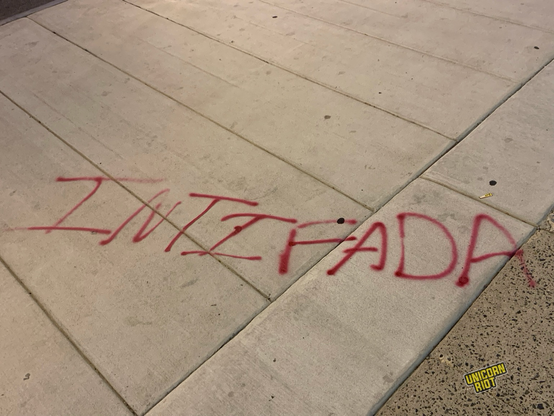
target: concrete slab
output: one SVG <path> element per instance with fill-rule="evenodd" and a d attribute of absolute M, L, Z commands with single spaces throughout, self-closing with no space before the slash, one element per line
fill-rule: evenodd
<path fill-rule="evenodd" d="M 303 278 L 263 312 L 248 326 L 153 409 L 148 416 L 192 414 L 229 415 L 234 414 L 249 415 L 318 414 L 359 415 L 378 408 L 386 398 L 427 354 L 466 309 L 507 259 L 505 255 L 489 257 L 485 254 L 515 249 L 506 236 L 511 235 L 515 244 L 520 244 L 533 228 L 477 202 L 429 181 L 416 180 L 353 233 L 361 242 L 377 221 L 383 222 L 388 234 L 387 255 L 383 261 L 382 236 L 373 234 L 362 247 L 373 245 L 379 253 L 358 252 L 333 275 L 328 274 L 345 255 L 344 250 L 353 246 L 345 242 L 323 259 Z M 404 224 L 404 270 L 398 270 L 401 260 L 400 222 Z M 455 284 L 462 272 L 468 273 L 469 281 L 463 288 Z M 445 278 L 430 278 L 439 273 Z M 374 233 L 381 234 L 382 225 Z"/>
<path fill-rule="evenodd" d="M 163 248 L 176 232 L 176 228 L 164 220 L 146 239 L 133 244 L 133 238 L 141 228 L 145 233 L 158 222 L 156 216 L 148 224 L 149 210 L 141 210 L 135 218 L 131 215 L 141 207 L 141 202 L 113 181 L 104 181 L 91 198 L 78 205 L 98 182 L 81 179 L 98 177 L 102 173 L 73 151 L 4 97 L 0 95 L 0 165 L 3 171 L 0 186 L 0 255 L 92 363 L 138 414 L 142 414 L 203 362 L 266 306 L 267 301 L 243 280 L 209 256 L 185 258 L 163 252 Z M 136 184 L 155 193 L 164 184 L 147 182 L 149 178 L 134 177 L 144 181 Z M 198 246 L 183 236 L 179 243 L 183 250 L 198 250 Z M 129 219 L 130 223 L 117 234 L 118 227 Z M 66 228 L 46 233 L 51 226 Z M 120 183 L 128 182 L 130 178 L 121 178 Z M 69 212 L 64 222 L 57 221 Z"/>
<path fill-rule="evenodd" d="M 0 343 L 0 414 L 5 415 L 31 416 L 40 415 L 97 415 L 101 414 L 120 415 L 128 415 L 132 414 L 112 390 L 78 353 L 69 342 L 52 323 L 29 295 L 0 263 L 0 326 L 2 330 Z"/>
<path fill-rule="evenodd" d="M 69 142 L 106 172 L 116 177 L 163 178 L 164 182 L 149 188 L 129 181 L 122 184 L 146 202 L 164 188 L 172 189 L 158 211 L 180 229 L 200 215 L 213 200 L 205 197 L 190 197 L 190 192 L 249 200 L 251 205 L 241 202 L 225 201 L 218 203 L 186 231 L 206 251 L 252 218 L 237 217 L 222 221 L 226 215 L 255 213 L 279 217 L 261 221 L 230 239 L 213 251 L 233 256 L 256 257 L 261 256 L 261 260 L 228 257 L 221 255 L 219 259 L 257 287 L 266 297 L 276 297 L 337 244 L 321 244 L 305 246 L 292 258 L 287 274 L 279 271 L 279 254 L 284 248 L 294 220 L 299 224 L 311 221 L 332 220 L 335 224 L 325 224 L 307 228 L 300 233 L 302 240 L 344 238 L 356 227 L 356 222 L 367 218 L 371 211 L 299 170 L 258 148 L 58 37 L 29 20 L 13 22 L 12 27 L 0 32 L 6 36 L 1 42 L 0 89 L 57 134 Z M 167 256 L 178 256 L 186 250 L 178 239 Z M 173 238 L 169 237 L 157 250 L 168 249 Z M 354 223 L 336 224 L 339 217 L 353 219 Z M 184 264 L 199 254 L 190 254 L 180 260 Z M 168 215 L 169 208 L 179 201 L 183 203 Z"/>
<path fill-rule="evenodd" d="M 514 0 L 506 1 L 500 3 L 494 0 L 432 0 L 433 2 L 446 5 L 475 13 L 493 17 L 500 20 L 505 20 L 532 27 L 540 28 L 546 31 L 554 32 L 554 28 L 552 24 L 552 17 L 554 14 L 554 4 L 549 0 L 532 0 L 523 2 Z"/>
<path fill-rule="evenodd" d="M 554 241 L 554 234 L 538 230 L 522 248 L 527 268 L 537 283 L 532 289 L 521 278 L 521 264 L 516 258 L 512 258 L 462 318 L 422 364 L 393 395 L 377 415 L 381 416 L 413 413 L 415 409 L 424 414 L 486 414 L 478 408 L 489 410 L 493 414 L 502 414 L 498 409 L 508 410 L 508 414 L 550 415 L 554 409 L 553 390 L 554 369 L 552 352 L 554 326 L 551 317 L 553 312 L 551 299 L 554 283 L 552 278 Z M 508 373 L 497 378 L 496 388 L 478 394 L 464 382 L 464 374 L 499 362 L 504 362 Z"/>
<path fill-rule="evenodd" d="M 455 9 L 423 0 L 403 0 L 392 2 L 385 0 L 354 0 L 350 1 L 334 0 L 263 0 L 267 3 L 308 16 L 422 52 L 516 81 L 521 81 L 532 75 L 554 56 L 554 34 L 531 28 Z"/>
<path fill-rule="evenodd" d="M 538 224 L 550 210 L 554 201 L 554 117 L 552 117 L 554 105 L 554 64 L 550 64 L 495 112 L 463 141 L 428 170 L 424 176 L 447 185 L 475 198 L 491 192 L 491 197 L 481 199 L 483 203 L 493 206 L 531 223 Z"/>
<path fill-rule="evenodd" d="M 233 3 L 214 1 L 163 2 L 151 0 L 133 0 L 132 3 L 161 15 L 229 45 L 245 51 L 323 85 L 427 127 L 454 139 L 471 127 L 494 107 L 496 103 L 512 91 L 515 86 L 513 82 L 458 65 L 294 13 L 265 3 L 240 0 Z"/>
<path fill-rule="evenodd" d="M 52 11 L 33 16 L 34 20 L 200 113 L 337 189 L 370 208 L 378 208 L 407 183 L 416 177 L 426 165 L 453 144 L 435 133 L 358 102 L 231 48 L 124 2 L 79 0 Z"/>

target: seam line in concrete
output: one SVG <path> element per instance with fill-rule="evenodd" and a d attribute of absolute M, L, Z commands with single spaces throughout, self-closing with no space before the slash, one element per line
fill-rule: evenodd
<path fill-rule="evenodd" d="M 517 79 L 510 78 L 468 65 L 464 63 L 460 62 L 428 52 L 413 48 L 409 46 L 394 42 L 390 40 L 373 35 L 351 28 L 313 16 L 290 9 L 283 6 L 277 5 L 265 0 L 258 0 L 259 2 L 273 6 L 310 19 L 318 21 L 355 33 L 390 44 L 405 49 L 440 60 L 463 67 L 508 81 L 514 83 L 518 83 Z M 380 13 L 384 13 L 377 10 L 358 4 L 342 0 L 339 1 L 366 9 L 368 9 Z"/>
<path fill-rule="evenodd" d="M 389 196 L 383 203 L 374 208 L 374 214 L 385 205 L 410 184 L 410 183 L 419 178 L 430 180 L 430 179 L 423 176 L 437 162 L 456 147 L 460 142 L 468 136 L 482 123 L 500 107 L 505 103 L 537 75 L 547 66 L 554 61 L 554 54 L 550 59 L 530 75 L 525 80 L 518 84 L 509 92 L 496 104 L 486 112 L 474 123 L 470 126 L 456 139 L 454 144 L 436 156 L 427 166 L 420 169 L 419 174 L 410 181 L 399 187 L 397 191 Z M 514 216 L 514 218 L 534 226 L 535 225 L 524 220 L 522 220 Z M 448 188 L 461 194 L 463 193 L 453 188 Z M 472 198 L 474 197 L 470 195 L 464 195 Z M 512 216 L 511 214 L 507 213 L 505 214 Z M 444 184 L 440 183 L 441 185 L 445 186 Z M 499 209 L 496 210 L 504 212 Z M 546 212 L 545 216 L 549 214 Z"/>
<path fill-rule="evenodd" d="M 254 319 L 278 298 L 280 295 L 272 301 L 270 297 L 264 293 L 237 272 L 231 267 L 223 262 L 212 254 L 207 253 L 224 267 L 255 290 L 267 303 L 245 323 L 236 329 L 229 339 L 223 341 L 220 347 L 189 373 L 181 379 L 167 391 L 161 395 L 159 399 L 151 404 L 142 415 L 146 414 L 191 375 L 246 327 Z M 157 214 L 175 228 L 180 231 L 182 229 L 171 221 L 127 188 L 108 173 L 99 167 L 93 162 L 26 110 L 8 96 L 2 90 L 0 93 L 16 106 L 26 113 L 32 119 L 38 123 L 57 138 L 63 143 L 93 166 L 99 170 L 131 195 Z M 68 331 L 63 330 L 53 317 L 30 291 L 24 283 L 17 276 L 4 260 L 0 256 L 0 261 L 26 291 L 46 314 L 51 321 L 69 341 L 72 345 L 101 378 L 105 381 L 127 407 L 134 415 L 139 415 L 128 404 L 112 385 L 108 381 L 91 361 L 79 348 L 69 335 Z M 200 247 L 206 251 L 209 251 L 193 238 L 185 233 L 184 235 Z M 289 288 L 302 277 L 300 275 L 289 287 Z"/>
<path fill-rule="evenodd" d="M 137 415 L 137 414 L 119 393 L 111 384 L 78 346 L 69 335 L 69 332 L 64 329 L 54 318 L 50 312 L 31 291 L 4 259 L 0 255 L 0 262 L 24 290 L 31 298 L 57 330 L 65 337 L 78 354 L 93 370 L 133 415 Z"/>
<path fill-rule="evenodd" d="M 16 106 L 27 114 L 31 118 L 38 123 L 50 133 L 67 146 L 78 155 L 87 161 L 87 162 L 100 171 L 132 196 L 157 214 L 177 230 L 181 231 L 182 228 L 177 225 L 163 214 L 150 205 L 147 201 L 145 201 L 106 171 L 97 165 L 91 160 L 76 148 L 66 141 L 60 136 L 28 111 L 8 96 L 1 90 L 0 93 Z M 260 295 L 267 300 L 270 300 L 269 297 L 260 290 L 247 279 L 245 278 L 231 267 L 210 253 L 208 249 L 191 236 L 185 232 L 184 235 L 194 243 L 205 251 L 221 265 L 229 270 L 256 291 Z"/>
<path fill-rule="evenodd" d="M 266 305 L 261 308 L 255 315 L 230 335 L 229 339 L 223 342 L 221 346 L 211 354 L 201 363 L 195 368 L 187 375 L 181 378 L 173 385 L 169 387 L 165 393 L 161 395 L 159 399 L 148 406 L 148 407 L 143 414 L 143 416 L 147 416 L 149 412 L 181 385 L 184 381 L 190 377 L 198 370 L 231 341 L 240 333 L 261 313 L 268 307 L 273 303 L 270 300 Z"/>
<path fill-rule="evenodd" d="M 546 67 L 554 61 L 554 53 L 548 60 L 535 71 L 525 79 L 509 92 L 496 104 L 487 112 L 486 112 L 474 123 L 466 129 L 463 133 L 459 135 L 458 139 L 456 140 L 456 144 L 446 151 L 441 157 L 441 158 L 453 149 L 464 139 L 470 134 L 491 115 L 500 107 L 526 85 Z M 424 174 L 429 169 L 433 166 L 431 163 L 420 176 Z"/>
<path fill-rule="evenodd" d="M 273 61 L 258 56 L 248 51 L 222 41 L 214 37 L 196 29 L 175 21 L 167 17 L 132 3 L 127 0 L 119 0 L 125 3 L 144 11 L 169 21 L 174 24 L 178 25 L 216 42 L 245 54 L 263 62 L 269 64 L 286 72 L 327 89 L 341 95 L 368 106 L 379 110 L 417 126 L 433 132 L 447 139 L 455 141 L 456 139 L 450 137 L 432 128 L 421 123 L 395 113 L 391 111 L 370 103 L 331 86 L 320 82 L 309 77 L 295 72 Z"/>
<path fill-rule="evenodd" d="M 538 225 L 522 218 L 521 218 L 514 214 L 497 207 L 490 205 L 485 203 L 485 200 L 479 199 L 476 195 L 471 195 L 463 191 L 451 186 L 436 180 L 428 177 L 422 176 L 420 179 L 428 181 L 434 183 L 450 190 L 473 200 L 485 206 L 493 209 L 513 218 L 519 221 L 536 228 Z"/>
<path fill-rule="evenodd" d="M 490 18 L 499 21 L 514 24 L 532 29 L 536 29 L 545 33 L 554 34 L 554 32 L 537 26 L 529 25 L 519 22 L 497 16 L 491 15 L 475 12 L 471 10 L 454 7 L 450 5 L 430 0 L 421 0 L 423 1 L 447 8 L 449 8 L 460 11 L 469 13 L 475 15 Z"/>
<path fill-rule="evenodd" d="M 361 206 L 372 211 L 375 209 L 370 206 L 365 204 L 357 200 L 323 180 L 304 170 L 294 164 L 246 138 L 239 133 L 236 132 L 205 115 L 181 102 L 169 95 L 157 89 L 148 83 L 113 64 L 83 47 L 79 45 L 33 19 L 27 18 L 34 23 L 78 48 L 120 72 L 130 77 L 156 92 L 171 100 L 173 102 L 191 111 L 197 115 L 205 119 L 246 142 L 273 157 L 292 167 L 292 168 L 322 184 Z"/>

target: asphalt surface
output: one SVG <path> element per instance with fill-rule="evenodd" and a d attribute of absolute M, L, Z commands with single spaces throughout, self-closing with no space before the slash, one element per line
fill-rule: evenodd
<path fill-rule="evenodd" d="M 51 2 L 51 0 L 2 0 L 0 3 L 0 22 L 4 20 L 14 16 L 28 11 L 35 8 L 46 4 Z"/>

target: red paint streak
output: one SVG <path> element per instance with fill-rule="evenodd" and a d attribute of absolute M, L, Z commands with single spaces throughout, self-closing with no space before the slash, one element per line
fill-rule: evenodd
<path fill-rule="evenodd" d="M 356 237 L 352 236 L 351 236 L 344 239 L 337 238 L 333 239 L 309 240 L 303 241 L 293 241 L 288 243 L 292 246 L 301 245 L 321 244 L 326 243 L 340 243 L 344 241 L 353 241 L 357 239 Z"/>
<path fill-rule="evenodd" d="M 280 259 L 279 264 L 279 274 L 287 274 L 289 265 L 292 247 L 296 245 L 306 245 L 328 243 L 340 243 L 346 240 L 351 241 L 356 237 L 349 237 L 345 239 L 336 238 L 336 239 L 307 240 L 303 241 L 295 241 L 295 239 L 297 232 L 296 230 L 302 226 L 302 228 L 312 225 L 329 223 L 337 221 L 335 220 L 325 220 L 321 221 L 316 221 L 304 223 L 290 231 L 288 239 L 284 249 L 279 256 Z M 348 220 L 349 222 L 353 220 Z"/>
<path fill-rule="evenodd" d="M 258 202 L 241 199 L 235 198 L 227 197 L 212 195 L 196 193 L 190 193 L 189 196 L 192 197 L 197 197 L 213 199 L 218 201 L 223 200 L 242 203 L 252 206 L 257 206 Z"/>
<path fill-rule="evenodd" d="M 401 247 L 401 255 L 399 265 L 395 273 L 397 277 L 423 280 L 424 279 L 438 279 L 446 276 L 454 270 L 458 259 L 458 253 L 455 240 L 449 230 L 439 221 L 426 215 L 417 213 L 401 213 L 397 215 L 397 217 L 399 224 Z M 443 272 L 431 275 L 413 275 L 404 272 L 405 258 L 405 246 L 404 242 L 405 234 L 405 221 L 406 217 L 413 217 L 427 220 L 436 225 L 443 231 L 451 245 L 451 261 L 448 267 Z"/>
<path fill-rule="evenodd" d="M 146 233 L 142 234 L 146 228 L 150 223 L 156 213 L 152 210 L 147 219 L 139 230 L 133 238 L 133 242 L 137 243 L 141 241 L 147 237 L 152 232 L 162 223 L 164 219 L 161 219 L 149 230 Z M 165 214 L 165 218 L 169 216 L 177 206 L 181 204 L 181 201 L 176 202 L 172 208 Z M 162 204 L 158 203 L 155 207 L 155 210 L 159 210 Z"/>
<path fill-rule="evenodd" d="M 377 228 L 381 233 L 381 256 L 378 264 L 374 264 L 370 266 L 373 270 L 382 270 L 385 266 L 387 254 L 387 230 L 385 224 L 381 222 L 377 222 L 372 224 L 353 248 L 346 249 L 343 251 L 346 255 L 333 267 L 327 271 L 327 275 L 334 275 L 356 252 L 373 252 L 379 250 L 375 247 L 361 247 Z"/>
<path fill-rule="evenodd" d="M 315 221 L 303 223 L 297 226 L 299 229 L 308 227 L 308 226 L 320 224 L 337 223 L 337 220 L 324 220 L 320 221 Z M 345 223 L 352 224 L 356 224 L 358 220 L 353 219 L 349 219 L 344 222 Z"/>
<path fill-rule="evenodd" d="M 527 279 L 530 287 L 535 287 L 536 283 L 533 279 L 531 274 L 528 269 L 524 260 L 523 254 L 524 254 L 522 249 L 520 249 L 516 251 L 515 255 L 518 259 L 520 263 L 521 269 L 522 267 L 523 272 Z"/>
<path fill-rule="evenodd" d="M 291 244 L 296 236 L 297 233 L 295 227 L 290 231 L 287 243 L 284 249 L 280 254 L 279 273 L 282 274 L 286 274 L 288 271 L 288 267 L 291 253 L 293 244 Z"/>
<path fill-rule="evenodd" d="M 231 214 L 223 217 L 220 221 L 225 221 L 232 218 L 243 217 L 252 217 L 252 219 L 244 224 L 243 225 L 235 226 L 233 231 L 209 249 L 211 251 L 222 244 L 229 239 L 235 236 L 252 225 L 264 219 L 271 219 L 291 223 L 296 223 L 298 220 L 291 218 L 287 218 L 270 215 L 263 214 L 247 213 L 239 213 L 235 214 Z"/>
<path fill-rule="evenodd" d="M 92 191 L 88 194 L 79 202 L 72 208 L 53 225 L 55 227 L 62 223 L 64 220 L 76 210 L 85 202 L 94 195 L 101 185 L 104 179 L 102 178 L 95 178 L 89 180 L 95 180 L 96 184 Z M 62 178 L 58 177 L 56 181 L 77 180 L 76 178 Z M 49 229 L 46 233 L 50 233 Z"/>
<path fill-rule="evenodd" d="M 106 245 L 113 241 L 122 229 L 148 205 L 144 204 L 138 209 L 119 226 L 107 239 L 100 241 L 99 245 Z M 168 187 L 159 192 L 153 197 L 146 202 L 150 203 L 159 196 L 169 191 Z M 145 228 L 141 228 L 135 237 L 141 232 Z M 152 229 L 147 235 L 152 231 Z M 146 236 L 142 237 L 145 238 Z"/>
<path fill-rule="evenodd" d="M 90 177 L 74 177 L 70 178 L 60 177 L 56 178 L 56 181 L 60 182 L 83 181 L 95 181 L 95 182 L 99 181 L 103 182 L 104 181 L 111 181 L 112 179 L 107 177 L 97 176 L 92 176 Z M 117 177 L 113 180 L 124 182 L 145 183 L 158 183 L 164 181 L 164 179 L 143 179 L 123 177 Z"/>
<path fill-rule="evenodd" d="M 252 260 L 262 260 L 262 256 L 242 256 L 226 254 L 217 252 L 199 251 L 184 251 L 180 254 L 184 256 L 190 254 L 198 254 L 199 256 L 203 256 L 208 254 L 213 255 L 223 256 L 235 258 L 239 259 Z"/>
<path fill-rule="evenodd" d="M 82 227 L 69 227 L 47 226 L 38 226 L 34 227 L 16 227 L 11 230 L 41 230 L 52 231 L 56 230 L 65 231 L 78 231 L 93 232 L 101 234 L 110 234 L 112 230 L 92 228 Z"/>
<path fill-rule="evenodd" d="M 96 193 L 99 188 L 104 181 L 111 181 L 112 179 L 107 177 L 98 176 L 94 177 L 70 177 L 72 178 L 60 177 L 56 178 L 57 182 L 89 181 L 97 183 L 92 190 L 80 201 L 63 216 L 53 225 L 55 227 L 59 225 Z M 159 182 L 164 180 L 162 179 L 144 179 L 122 178 L 115 178 L 116 180 L 121 181 L 133 182 L 142 183 L 154 183 Z M 45 233 L 49 233 L 52 230 L 48 229 Z"/>
<path fill-rule="evenodd" d="M 192 225 L 205 214 L 214 206 L 221 201 L 227 201 L 243 203 L 250 206 L 256 206 L 259 204 L 257 202 L 234 198 L 219 196 L 203 194 L 195 193 L 190 193 L 189 196 L 194 197 L 208 198 L 213 199 L 210 203 L 207 208 L 203 211 L 196 217 L 184 226 L 180 232 L 173 238 L 169 244 L 165 249 L 165 252 L 169 252 L 175 243 L 185 232 Z"/>
<path fill-rule="evenodd" d="M 488 215 L 484 214 L 480 214 L 475 216 L 473 224 L 471 237 L 465 262 L 462 272 L 456 283 L 457 286 L 462 287 L 469 283 L 469 272 L 472 263 L 476 263 L 489 258 L 500 255 L 511 256 L 515 254 L 517 249 L 516 242 L 507 229 L 498 223 L 498 222 Z M 477 257 L 473 257 L 474 251 L 477 243 L 480 225 L 483 220 L 487 220 L 503 233 L 513 246 L 513 250 L 491 253 Z"/>

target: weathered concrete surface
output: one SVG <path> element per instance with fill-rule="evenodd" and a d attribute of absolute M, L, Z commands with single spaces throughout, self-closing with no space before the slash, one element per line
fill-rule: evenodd
<path fill-rule="evenodd" d="M 0 328 L 2 333 L 0 340 L 0 414 L 21 416 L 54 415 L 64 416 L 83 415 L 95 416 L 100 414 L 119 415 L 131 415 L 124 404 L 57 329 L 29 295 L 0 263 Z"/>
<path fill-rule="evenodd" d="M 388 201 L 480 120 L 551 56 L 551 30 L 542 28 L 549 5 L 541 0 L 530 4 L 541 12 L 522 16 L 528 27 L 513 23 L 519 6 L 511 0 L 501 12 L 514 15 L 511 23 L 429 3 L 399 1 L 406 14 L 405 39 L 381 25 L 383 40 L 263 2 L 164 1 L 77 0 L 0 28 L 0 254 L 63 333 L 137 414 L 144 414 L 175 387 L 172 393 L 150 412 L 154 415 L 195 414 L 357 415 L 376 410 L 449 329 L 508 257 L 503 255 L 464 264 L 474 241 L 476 257 L 500 250 L 512 253 L 509 232 L 519 245 L 534 228 L 506 214 L 522 209 L 515 193 L 505 192 L 505 207 L 486 206 L 495 200 L 472 199 L 453 183 L 436 184 L 437 178 L 415 180 L 388 205 Z M 383 253 L 378 234 L 365 243 L 377 252 L 359 252 L 333 276 L 325 274 L 355 242 L 348 241 L 324 257 L 377 208 L 382 208 L 352 236 L 359 239 L 374 221 L 383 221 L 388 231 L 387 258 L 383 271 L 368 268 Z M 517 173 L 519 184 L 536 178 L 528 161 L 551 163 L 549 149 L 539 154 L 528 149 L 551 144 L 540 127 L 524 146 L 508 148 L 501 156 L 514 161 L 513 151 L 526 160 L 528 170 L 516 162 L 502 174 Z M 94 180 L 56 181 L 56 177 L 94 177 L 107 174 L 98 191 L 62 223 L 69 227 L 96 227 L 97 233 L 57 230 L 50 233 L 20 227 L 52 225 L 94 188 Z M 401 257 L 399 221 L 405 220 L 405 273 L 432 275 L 446 268 L 453 253 L 458 253 L 455 269 L 441 279 L 408 279 L 395 276 Z M 527 196 L 534 201 L 526 211 L 540 219 L 552 202 L 551 190 L 530 184 Z M 540 91 L 539 101 L 527 100 L 531 123 L 550 129 L 549 98 Z M 244 199 L 252 202 L 221 201 L 195 222 L 168 252 L 163 252 L 178 230 L 202 213 L 211 200 L 190 192 Z M 223 218 L 230 214 L 266 214 L 280 216 L 245 229 L 246 217 Z M 180 255 L 182 251 L 207 250 L 230 234 L 215 256 Z M 530 405 L 496 400 L 495 411 L 525 411 Z M 486 212 L 477 237 L 470 238 L 475 215 Z M 241 333 L 250 320 L 301 277 L 303 277 Z M 469 272 L 469 286 L 455 286 L 462 269 Z M 160 225 L 144 240 L 138 237 L 160 220 Z M 112 242 L 104 241 L 118 226 L 124 227 Z M 483 34 L 474 55 L 468 46 Z M 352 21 L 363 22 L 364 11 L 352 16 Z M 294 226 L 297 243 L 287 243 Z M 290 252 L 288 270 L 279 272 Z M 260 255 L 262 260 L 239 258 Z"/>
<path fill-rule="evenodd" d="M 377 415 L 384 416 L 403 414 L 416 414 L 458 415 L 471 414 L 548 415 L 554 413 L 554 360 L 552 352 L 554 328 L 552 296 L 554 291 L 554 234 L 540 230 L 523 247 L 526 266 L 536 282 L 536 287 L 531 288 L 521 276 L 521 264 L 513 257 L 462 318 L 420 366 L 392 396 Z M 471 386 L 467 386 L 464 380 L 464 374 L 504 361 L 508 374 L 497 377 L 497 387 L 477 395 Z"/>
<path fill-rule="evenodd" d="M 520 242 L 532 231 L 531 227 L 432 182 L 419 179 L 405 189 L 354 233 L 359 239 L 375 221 L 382 221 L 388 229 L 388 248 L 386 264 L 382 271 L 371 270 L 369 265 L 378 263 L 380 253 L 357 253 L 333 277 L 325 273 L 344 257 L 343 250 L 353 243 L 344 243 L 323 259 L 277 301 L 263 312 L 246 328 L 151 411 L 151 416 L 196 414 L 223 415 L 294 415 L 322 414 L 359 415 L 379 407 L 389 391 L 393 390 L 467 308 L 506 260 L 504 255 L 470 265 L 468 285 L 460 289 L 455 283 L 463 267 L 475 214 L 490 214 Z M 394 277 L 400 258 L 400 241 L 396 215 L 405 212 L 424 214 L 440 221 L 451 233 L 457 244 L 460 257 L 453 272 L 445 278 L 423 280 Z M 439 226 L 427 220 L 407 217 L 405 230 L 406 274 L 427 275 L 439 273 L 447 267 L 452 257 L 451 245 Z M 499 230 L 485 220 L 477 236 L 474 257 L 493 252 L 513 249 Z M 379 235 L 373 235 L 365 246 L 374 245 L 382 251 Z M 448 209 L 441 203 L 449 200 Z"/>
<path fill-rule="evenodd" d="M 554 28 L 552 22 L 552 17 L 554 14 L 554 3 L 549 0 L 509 1 L 499 2 L 495 0 L 431 0 L 436 3 L 448 5 L 451 7 L 469 11 L 473 13 L 485 15 L 504 20 L 542 29 L 550 32 L 554 32 Z"/>
<path fill-rule="evenodd" d="M 377 209 L 454 143 L 442 136 L 346 97 L 181 26 L 124 2 L 104 0 L 80 0 L 68 3 L 55 10 L 34 15 L 32 19 L 162 92 L 326 183 L 370 208 Z"/>
<path fill-rule="evenodd" d="M 55 182 L 57 177 L 98 177 L 100 172 L 4 97 L 0 95 L 0 164 L 2 171 L 0 186 L 0 255 L 87 357 L 137 413 L 142 413 L 203 362 L 259 312 L 268 302 L 244 281 L 209 256 L 187 258 L 163 252 L 163 248 L 176 232 L 176 228 L 165 221 L 145 239 L 135 244 L 131 240 L 149 214 L 145 209 L 108 244 L 98 245 L 108 234 L 55 229 L 50 233 L 19 228 L 51 226 L 93 189 L 94 181 Z M 116 183 L 109 181 L 102 184 L 97 193 L 69 216 L 60 226 L 114 230 L 141 206 L 140 202 Z M 188 238 L 182 237 L 179 243 L 182 250 L 199 249 Z M 141 183 L 136 186 L 158 190 L 160 183 Z M 63 401 L 59 405 L 72 409 L 71 404 Z M 48 355 L 44 355 L 36 361 L 48 361 Z"/>
<path fill-rule="evenodd" d="M 456 138 L 483 117 L 500 100 L 514 89 L 515 83 L 476 70 L 439 59 L 294 13 L 265 3 L 242 0 L 232 3 L 213 1 L 162 2 L 151 0 L 133 0 L 131 2 L 207 35 L 227 45 L 240 49 L 321 84 L 435 130 L 451 138 Z"/>
<path fill-rule="evenodd" d="M 551 63 L 526 85 L 497 110 L 454 149 L 432 166 L 424 175 L 425 176 L 476 198 L 491 192 L 493 197 L 482 199 L 482 202 L 537 225 L 554 204 L 554 63 Z"/>
<path fill-rule="evenodd" d="M 239 213 L 262 213 L 302 222 L 346 218 L 362 221 L 370 215 L 370 211 L 347 197 L 209 121 L 26 19 L 8 24 L 0 33 L 11 33 L 0 44 L 0 52 L 5 58 L 0 63 L 0 89 L 39 120 L 111 175 L 118 177 L 163 178 L 164 182 L 148 188 L 132 182 L 123 183 L 145 202 L 165 187 L 171 189 L 165 200 L 157 199 L 164 204 L 160 211 L 164 216 L 175 202 L 183 201 L 167 218 L 180 229 L 201 213 L 211 203 L 210 199 L 188 196 L 191 192 L 244 199 L 258 203 L 256 207 L 234 202 L 220 202 L 186 232 L 205 249 L 209 249 L 250 218 L 235 218 L 222 222 L 223 216 Z M 264 220 L 225 242 L 215 251 L 237 256 L 262 256 L 262 261 L 252 261 L 222 256 L 218 257 L 268 297 L 276 297 L 334 247 L 328 244 L 304 246 L 301 254 L 292 258 L 288 274 L 279 274 L 279 254 L 285 247 L 290 230 L 295 225 L 279 220 Z M 356 225 L 346 223 L 311 227 L 302 231 L 302 240 L 346 237 Z M 178 242 L 167 256 L 178 256 L 184 249 Z M 171 240 L 170 236 L 157 250 L 163 251 Z M 198 255 L 188 255 L 183 262 Z"/>
<path fill-rule="evenodd" d="M 334 0 L 265 0 L 265 2 L 343 27 L 400 45 L 516 81 L 521 81 L 533 74 L 554 55 L 554 33 L 547 32 L 435 4 L 425 0 L 401 0 L 392 2 L 388 0 L 354 0 L 350 1 Z"/>

